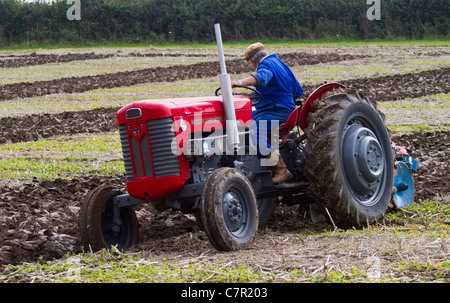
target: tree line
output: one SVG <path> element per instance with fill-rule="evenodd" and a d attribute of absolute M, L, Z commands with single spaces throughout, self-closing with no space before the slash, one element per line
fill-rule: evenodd
<path fill-rule="evenodd" d="M 13 43 L 33 42 L 46 43 L 80 43 L 94 41 L 148 42 L 153 43 L 176 42 L 214 42 L 214 23 L 221 23 L 222 36 L 228 41 L 253 40 L 258 39 L 262 40 L 343 39 L 412 39 L 449 38 L 450 1 L 446 0 L 257 0 L 250 1 L 235 0 L 56 0 L 52 3 L 41 2 L 25 3 L 20 0 L 0 0 L 0 47 Z M 379 9 L 379 20 L 370 20 L 367 15 L 367 11 L 372 8 Z M 79 20 L 69 20 L 67 13 L 68 9 L 79 9 Z M 78 2 L 81 7 L 74 7 Z"/>

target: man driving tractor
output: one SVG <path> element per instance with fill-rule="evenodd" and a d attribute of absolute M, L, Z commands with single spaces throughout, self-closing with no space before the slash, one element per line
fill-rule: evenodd
<path fill-rule="evenodd" d="M 259 103 L 255 105 L 256 110 L 252 114 L 254 123 L 252 125 L 252 141 L 257 143 L 257 149 L 259 154 L 273 163 L 277 163 L 273 167 L 273 183 L 278 184 L 292 179 L 292 175 L 286 167 L 278 150 L 274 149 L 271 145 L 270 138 L 274 129 L 271 129 L 271 121 L 278 121 L 278 125 L 285 122 L 291 113 L 295 108 L 295 100 L 303 94 L 303 89 L 289 67 L 278 58 L 277 54 L 269 54 L 262 43 L 258 42 L 250 45 L 245 52 L 245 59 L 251 62 L 257 71 L 246 78 L 240 80 L 231 82 L 232 86 L 238 85 L 253 86 L 261 93 L 262 99 Z"/>

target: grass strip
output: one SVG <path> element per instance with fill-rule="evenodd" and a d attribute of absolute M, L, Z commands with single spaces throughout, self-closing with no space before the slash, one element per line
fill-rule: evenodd
<path fill-rule="evenodd" d="M 107 49 L 127 48 L 144 49 L 169 49 L 211 48 L 216 49 L 217 45 L 213 43 L 183 42 L 163 42 L 165 43 L 148 42 L 132 43 L 118 40 L 112 41 L 101 40 L 103 41 L 88 41 L 81 43 L 71 43 L 63 42 L 53 43 L 49 42 L 17 43 L 13 43 L 2 48 L 3 52 L 11 52 L 22 51 L 39 50 L 43 49 L 47 50 L 64 49 L 75 51 L 80 49 L 88 51 L 100 48 Z M 263 43 L 268 47 L 310 47 L 325 46 L 329 47 L 344 46 L 383 46 L 387 47 L 398 46 L 424 46 L 428 47 L 439 46 L 441 47 L 450 46 L 450 41 L 441 39 L 424 39 L 420 40 L 416 39 L 397 39 L 393 40 L 389 39 L 372 39 L 364 40 L 327 38 L 329 39 L 314 39 L 316 40 L 307 39 L 290 41 L 285 39 L 269 39 Z M 246 40 L 241 41 L 225 41 L 225 47 L 246 47 L 256 41 Z"/>
<path fill-rule="evenodd" d="M 87 174 L 96 175 L 111 175 L 124 172 L 120 141 L 117 133 L 102 134 L 80 135 L 71 137 L 63 136 L 43 140 L 0 145 L 0 178 L 3 180 L 29 180 L 33 178 L 44 179 L 71 178 Z"/>
<path fill-rule="evenodd" d="M 389 124 L 388 127 L 391 131 L 393 136 L 394 135 L 398 135 L 419 132 L 423 133 L 426 132 L 449 132 L 450 130 L 450 125 L 440 125 L 418 124 Z"/>

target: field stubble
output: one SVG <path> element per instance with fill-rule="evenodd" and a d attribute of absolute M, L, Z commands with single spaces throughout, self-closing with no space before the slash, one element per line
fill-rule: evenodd
<path fill-rule="evenodd" d="M 139 254 L 153 262 L 170 262 L 182 269 L 192 264 L 224 264 L 228 266 L 248 266 L 262 274 L 265 279 L 279 282 L 290 281 L 335 280 L 448 281 L 449 231 L 446 224 L 426 226 L 394 223 L 387 221 L 363 231 L 347 231 L 333 230 L 332 226 L 310 223 L 308 210 L 302 206 L 289 207 L 279 204 L 267 229 L 260 232 L 251 249 L 232 253 L 219 253 L 214 251 L 192 216 L 169 211 L 158 213 L 150 206 L 140 206 L 137 210 L 141 226 L 142 243 L 130 252 Z M 439 127 L 448 127 L 449 53 L 445 47 L 343 47 L 333 48 L 302 49 L 302 52 L 323 54 L 332 53 L 342 55 L 343 61 L 318 62 L 316 67 L 303 63 L 294 68 L 301 82 L 308 70 L 315 69 L 305 87 L 308 92 L 323 79 L 353 65 L 358 73 L 355 79 L 348 79 L 346 74 L 336 77 L 345 83 L 361 90 L 382 103 L 382 110 L 386 112 L 388 125 L 397 125 L 430 122 Z M 77 224 L 80 201 L 88 190 L 99 184 L 109 183 L 118 188 L 124 188 L 124 176 L 119 174 L 112 176 L 82 175 L 78 177 L 50 180 L 34 179 L 24 180 L 4 180 L 0 193 L 0 235 L 2 246 L 0 252 L 0 265 L 39 261 L 43 263 L 70 253 L 81 252 Z M 38 93 L 47 96 L 39 97 L 33 96 L 40 84 L 15 84 L 0 86 L 4 100 L 15 94 L 31 97 L 2 101 L 4 110 L 1 118 L 3 143 L 40 140 L 54 136 L 115 131 L 114 114 L 118 107 L 92 109 L 92 94 L 99 94 L 98 101 L 104 96 L 119 94 L 118 106 L 128 102 L 129 98 L 146 95 L 139 92 L 151 79 L 126 82 L 127 87 L 122 89 L 119 81 L 108 82 L 107 77 L 104 85 L 84 83 L 84 88 L 78 93 L 74 90 L 47 95 L 51 90 Z M 420 164 L 418 172 L 414 176 L 417 188 L 416 201 L 434 199 L 445 205 L 449 204 L 448 175 L 450 150 L 448 130 L 435 132 L 396 134 L 395 141 L 407 147 Z M 193 89 L 192 93 L 209 94 L 215 82 L 209 73 L 218 73 L 214 63 L 199 63 L 212 65 L 207 73 L 189 75 L 190 67 L 180 67 L 170 81 L 181 81 L 176 77 L 182 77 L 185 86 L 204 81 L 208 83 L 202 90 Z M 48 111 L 40 112 L 39 103 L 45 98 L 66 99 L 77 95 L 85 100 L 88 111 L 55 112 L 50 105 Z M 5 267 L 0 276 L 0 281 L 46 281 L 44 276 L 15 272 Z M 179 82 L 155 82 L 148 87 L 167 85 L 162 92 L 154 92 L 154 97 L 168 93 Z M 384 56 L 383 65 L 363 73 L 368 66 L 379 56 Z M 19 108 L 11 117 L 9 108 L 11 102 L 20 106 L 20 102 L 28 102 L 26 107 Z M 168 50 L 175 56 L 169 56 L 176 66 L 177 55 L 188 50 Z M 35 115 L 26 110 L 30 104 L 37 104 Z M 293 48 L 278 47 L 276 51 L 291 53 Z M 230 49 L 232 57 L 240 54 L 241 49 Z M 211 50 L 197 51 L 192 54 L 214 54 Z M 135 79 L 143 79 L 145 74 L 134 73 Z M 129 91 L 130 95 L 120 96 L 120 89 Z M 18 59 L 10 55 L 1 60 Z M 92 91 L 94 88 L 118 86 Z M 6 91 L 11 87 L 15 89 L 13 93 Z M 246 73 L 236 69 L 238 75 Z M 87 78 L 73 78 L 79 81 Z"/>

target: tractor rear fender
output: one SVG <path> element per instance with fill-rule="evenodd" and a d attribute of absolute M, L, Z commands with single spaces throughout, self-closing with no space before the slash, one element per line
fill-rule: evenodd
<path fill-rule="evenodd" d="M 314 109 L 313 103 L 317 100 L 321 99 L 324 94 L 333 90 L 341 88 L 343 89 L 347 88 L 342 84 L 335 82 L 331 82 L 333 83 L 328 83 L 324 84 L 319 87 L 307 98 L 302 107 L 299 114 L 299 125 L 302 130 L 306 129 L 308 125 L 307 119 L 309 112 L 314 112 L 315 108 Z"/>

